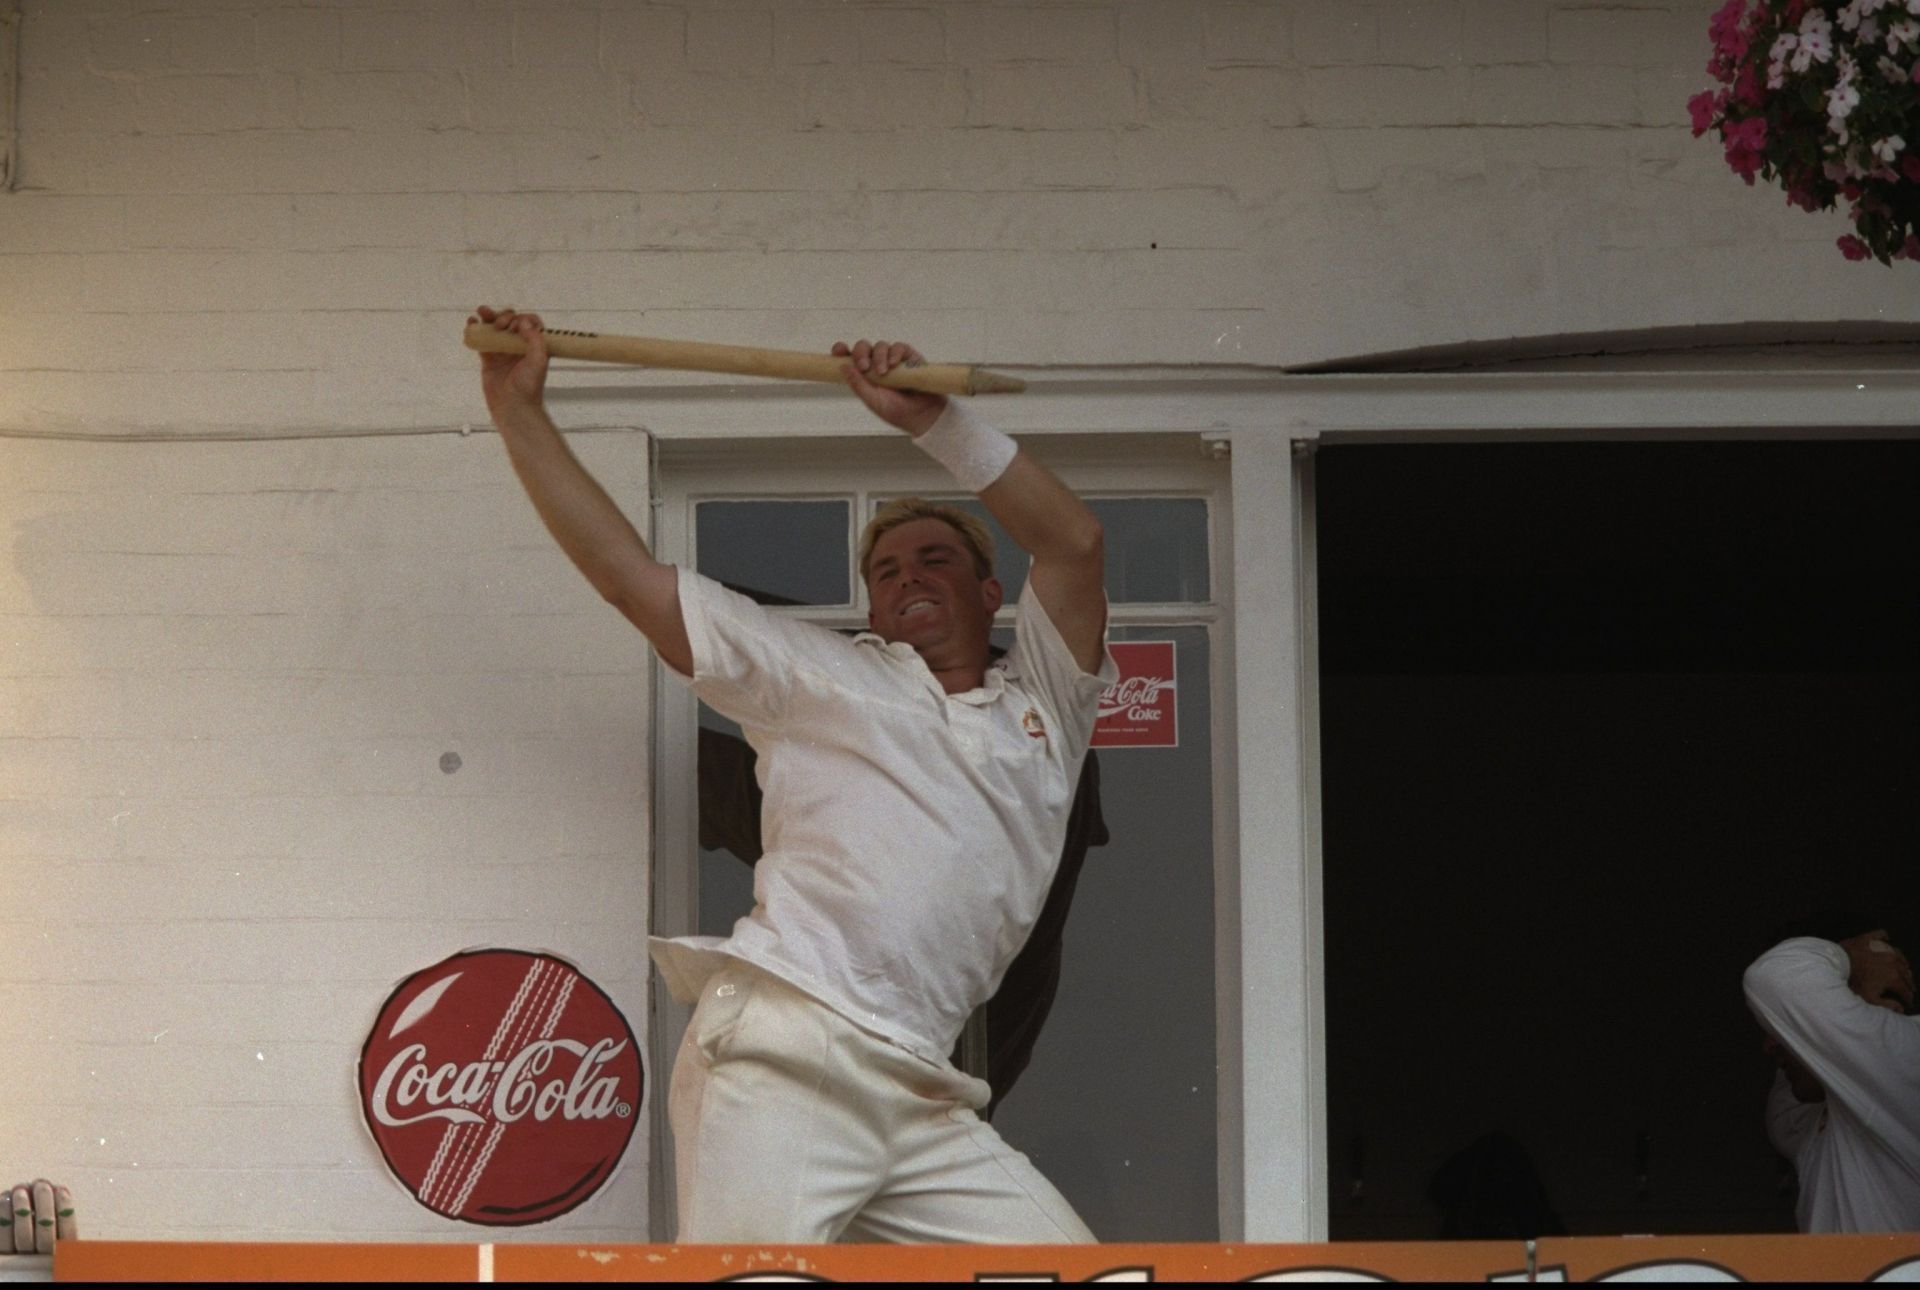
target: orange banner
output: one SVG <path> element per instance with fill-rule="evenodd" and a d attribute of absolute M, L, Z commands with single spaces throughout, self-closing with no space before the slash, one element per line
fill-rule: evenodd
<path fill-rule="evenodd" d="M 1381 1243 L 1322 1245 L 1111 1244 L 1088 1246 L 989 1247 L 973 1246 L 894 1247 L 888 1246 L 761 1247 L 685 1246 L 570 1247 L 547 1245 L 500 1245 L 495 1250 L 495 1272 L 503 1281 L 656 1280 L 712 1281 L 754 1276 L 873 1282 L 1035 1280 L 1127 1282 L 1161 1281 L 1235 1281 L 1322 1272 L 1366 1279 L 1479 1281 L 1505 1274 L 1525 1278 L 1525 1244 L 1517 1242 Z"/>
<path fill-rule="evenodd" d="M 1536 1280 L 1543 1281 L 1736 1281 L 1871 1281 L 1920 1282 L 1920 1235 L 1912 1234 L 1824 1236 L 1778 1235 L 1698 1237 L 1625 1237 L 1543 1238 L 1536 1244 Z"/>
<path fill-rule="evenodd" d="M 55 1246 L 54 1279 L 96 1281 L 716 1281 L 720 1280 L 957 1281 L 1040 1280 L 1118 1282 L 1176 1280 L 1529 1281 L 1528 1245 L 1523 1241 L 1296 1244 L 1121 1244 L 1086 1246 L 730 1246 L 503 1244 L 311 1244 L 73 1241 Z M 1883 1236 L 1612 1237 L 1544 1239 L 1533 1252 L 1532 1279 L 1544 1282 L 1713 1280 L 1920 1281 L 1920 1233 Z"/>
<path fill-rule="evenodd" d="M 312 1281 L 316 1282 L 403 1281 L 476 1281 L 479 1269 L 479 1247 L 472 1244 L 130 1242 L 75 1239 L 55 1244 L 53 1267 L 55 1281 Z"/>

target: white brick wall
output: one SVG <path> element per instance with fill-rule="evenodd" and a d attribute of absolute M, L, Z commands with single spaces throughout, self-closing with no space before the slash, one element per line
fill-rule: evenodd
<path fill-rule="evenodd" d="M 647 669 L 638 636 L 565 565 L 513 480 L 495 437 L 446 435 L 300 442 L 105 444 L 0 440 L 0 504 L 10 543 L 0 576 L 0 976 L 15 1008 L 0 1074 L 9 1091 L 0 1160 L 71 1183 L 91 1234 L 128 1238 L 353 1234 L 470 1240 L 470 1230 L 434 1218 L 389 1181 L 357 1118 L 351 1072 L 376 1009 L 397 980 L 453 951 L 487 943 L 555 950 L 581 963 L 640 1027 L 646 1016 Z M 645 1239 L 644 1145 L 605 1193 L 559 1224 L 595 1239 Z M 639 434 L 577 435 L 579 453 L 618 496 L 644 513 L 647 450 Z"/>
<path fill-rule="evenodd" d="M 854 332 L 905 332 L 937 354 L 1005 363 L 1294 363 L 1435 343 L 1655 324 L 1909 316 L 1907 275 L 1838 261 L 1839 218 L 1811 218 L 1737 182 L 1685 125 L 1715 0 L 1418 0 L 794 0 L 350 0 L 23 0 L 20 191 L 0 194 L 0 431 L 242 435 L 240 443 L 95 444 L 0 437 L 0 876 L 0 985 L 29 1023 L 1 1051 L 0 1158 L 73 1180 L 96 1234 L 455 1233 L 395 1195 L 352 1125 L 345 1070 L 385 987 L 446 951 L 499 938 L 572 954 L 642 1020 L 646 813 L 644 650 L 550 547 L 489 435 L 265 441 L 279 433 L 443 429 L 482 417 L 457 325 L 473 302 L 511 299 L 578 325 L 800 347 Z M 645 497 L 645 457 L 637 436 L 590 435 L 580 448 L 625 501 Z M 578 1230 L 639 1236 L 645 1172 L 636 1162 Z"/>
<path fill-rule="evenodd" d="M 1031 0 L 1027 3 L 576 0 L 536 4 L 377 0 L 330 6 L 154 0 L 135 5 L 24 0 L 21 190 L 0 200 L 0 319 L 44 339 L 0 351 L 0 427 L 445 426 L 473 417 L 472 390 L 451 340 L 461 309 L 507 293 L 569 317 L 643 314 L 659 332 L 794 344 L 796 312 L 926 326 L 927 302 L 967 317 L 941 334 L 989 337 L 989 362 L 1209 362 L 1222 306 L 1258 313 L 1238 360 L 1285 364 L 1414 345 L 1647 324 L 1655 313 L 1700 323 L 1891 315 L 1905 305 L 1895 275 L 1834 260 L 1838 218 L 1809 218 L 1739 184 L 1685 128 L 1684 99 L 1701 81 L 1709 0 L 1603 4 L 1570 0 Z M 1230 213 L 1178 275 L 1195 290 L 1146 304 L 1101 295 L 1103 281 L 1136 275 L 1147 243 L 1194 246 L 1179 210 L 1192 190 L 1223 196 Z M 1639 270 L 1608 252 L 1614 242 L 1684 260 L 1700 239 L 1751 246 L 1768 271 L 1695 279 L 1683 302 L 1655 256 Z M 363 346 L 349 326 L 294 335 L 283 318 L 350 310 L 411 337 L 403 375 L 357 376 Z M 259 340 L 132 362 L 124 345 L 80 339 L 126 334 L 134 317 L 166 334 L 257 332 Z M 1094 198 L 1095 228 L 1157 229 L 1142 242 L 1079 241 L 1080 213 L 1034 218 L 1024 204 L 1034 192 L 1061 188 Z M 943 193 L 960 201 L 874 224 L 857 201 L 813 218 L 809 200 L 823 193 L 875 200 Z M 1555 218 L 1541 220 L 1533 167 L 1554 155 Z M 999 258 L 938 261 L 922 249 L 977 245 L 987 234 Z M 1536 266 L 1534 290 L 1490 292 L 1518 263 Z M 1448 230 L 1448 255 L 1406 255 L 1427 229 Z M 1043 252 L 1059 298 L 1037 290 L 1028 252 Z M 1482 159 L 1475 183 L 1456 182 L 1462 145 Z M 1326 284 L 1353 283 L 1350 308 L 1329 305 Z M 1383 132 L 1404 160 L 1379 167 Z M 1606 271 L 1605 307 L 1588 289 Z"/>

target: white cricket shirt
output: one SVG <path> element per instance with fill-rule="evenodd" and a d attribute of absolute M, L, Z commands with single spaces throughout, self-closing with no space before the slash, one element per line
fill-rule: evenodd
<path fill-rule="evenodd" d="M 1083 673 L 1028 583 L 1017 607 L 1014 646 L 975 690 L 949 696 L 912 646 L 867 633 L 852 637 L 777 614 L 683 567 L 677 583 L 694 665 L 691 689 L 716 710 L 738 722 L 758 756 L 756 773 L 763 790 L 763 856 L 754 869 L 755 908 L 725 937 L 652 938 L 651 951 L 674 998 L 692 1004 L 708 976 L 733 957 L 773 973 L 867 1029 L 930 1061 L 943 1064 L 971 1011 L 991 996 L 1039 915 L 1059 859 L 1077 778 L 1094 727 L 1098 695 L 1118 674 L 1110 655 L 1095 676 Z"/>
<path fill-rule="evenodd" d="M 1827 1091 L 1824 1102 L 1800 1103 L 1782 1074 L 1777 1077 L 1767 1105 L 1768 1130 L 1775 1147 L 1794 1162 L 1801 1187 L 1796 1216 L 1803 1233 L 1920 1231 L 1920 1019 L 1868 1004 L 1848 987 L 1850 965 L 1846 951 L 1834 942 L 1804 937 L 1783 941 L 1747 968 L 1744 981 L 1748 1004 L 1762 1026 L 1803 1062 Z"/>

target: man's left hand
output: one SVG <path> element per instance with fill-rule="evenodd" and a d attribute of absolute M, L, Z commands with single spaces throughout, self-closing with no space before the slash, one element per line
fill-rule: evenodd
<path fill-rule="evenodd" d="M 922 365 L 925 360 L 913 347 L 903 342 L 870 341 L 862 339 L 851 344 L 836 342 L 831 354 L 851 360 L 846 365 L 848 384 L 869 408 L 885 422 L 916 437 L 932 427 L 946 408 L 947 396 L 891 389 L 873 383 L 897 367 Z"/>
<path fill-rule="evenodd" d="M 1876 929 L 1838 943 L 1848 954 L 1850 965 L 1849 986 L 1868 1003 L 1904 1014 L 1911 1012 L 1915 997 L 1915 978 L 1906 954 L 1889 944 L 1885 929 Z"/>

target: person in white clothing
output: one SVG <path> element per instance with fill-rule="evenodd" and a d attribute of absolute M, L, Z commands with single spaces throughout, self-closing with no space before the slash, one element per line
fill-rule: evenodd
<path fill-rule="evenodd" d="M 547 354 L 537 316 L 481 308 L 476 319 L 526 337 L 525 356 L 482 356 L 483 388 L 515 469 L 551 532 L 596 588 L 646 635 L 664 663 L 715 709 L 739 722 L 759 759 L 765 852 L 755 871 L 755 908 L 724 938 L 655 939 L 652 953 L 674 997 L 697 1005 L 673 1071 L 670 1096 L 681 1241 L 814 1243 L 841 1240 L 1056 1243 L 1094 1239 L 1061 1195 L 976 1114 L 991 1093 L 947 1060 L 967 1016 L 995 990 L 1046 901 L 1101 692 L 1117 675 L 1105 644 L 1104 548 L 1098 519 L 1068 488 L 958 400 L 888 389 L 874 382 L 920 356 L 904 342 L 836 344 L 851 387 L 870 409 L 946 466 L 1033 558 L 1009 653 L 990 665 L 989 634 L 1003 596 L 985 527 L 964 512 L 911 498 L 882 508 L 860 544 L 872 630 L 853 638 L 776 614 L 694 572 L 661 564 L 567 449 L 541 404 Z"/>
<path fill-rule="evenodd" d="M 1767 1048 L 1780 1064 L 1766 1109 L 1767 1130 L 1775 1147 L 1794 1164 L 1800 1185 L 1796 1222 L 1803 1233 L 1920 1231 L 1920 1017 L 1907 1015 L 1914 1005 L 1914 975 L 1906 957 L 1881 929 L 1836 940 L 1801 935 L 1781 941 L 1747 968 L 1743 979 L 1748 1006 L 1768 1036 Z"/>

